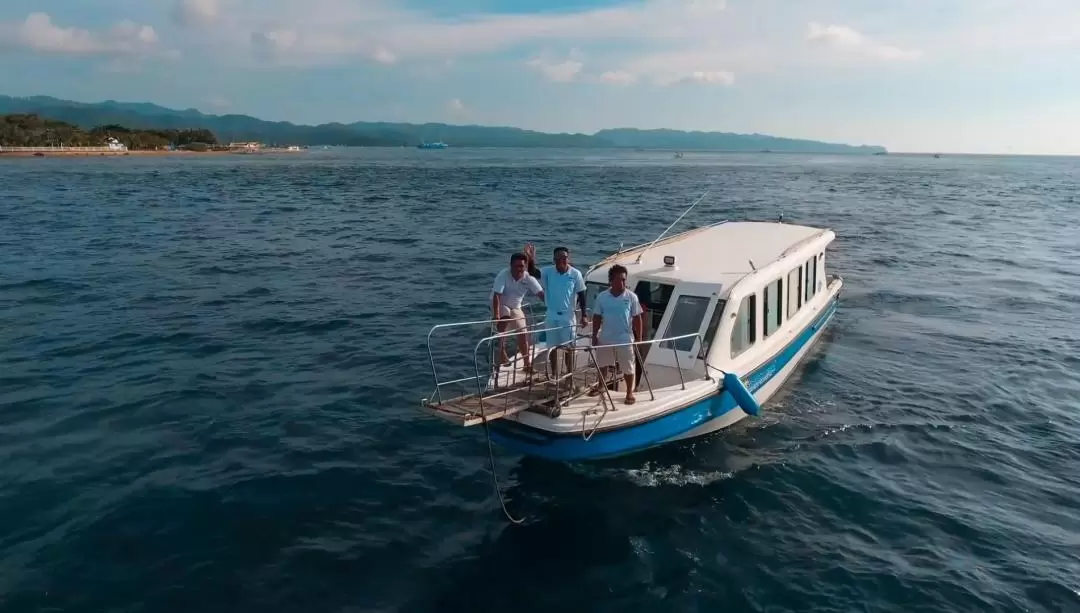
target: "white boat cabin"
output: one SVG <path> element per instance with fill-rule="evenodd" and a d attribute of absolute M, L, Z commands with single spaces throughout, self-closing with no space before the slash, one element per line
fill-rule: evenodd
<path fill-rule="evenodd" d="M 705 377 L 707 363 L 713 376 L 717 370 L 743 372 L 783 347 L 774 341 L 793 336 L 807 325 L 825 301 L 813 300 L 826 289 L 825 248 L 836 236 L 831 230 L 774 222 L 721 222 L 617 253 L 594 265 L 586 276 L 587 304 L 591 312 L 596 294 L 608 288 L 608 270 L 617 263 L 627 267 L 628 288 L 637 294 L 644 312 L 644 340 L 671 338 L 697 333 L 701 336 L 639 346 L 653 388 L 680 383 L 680 369 L 684 379 Z M 819 307 L 803 309 L 805 304 Z"/>

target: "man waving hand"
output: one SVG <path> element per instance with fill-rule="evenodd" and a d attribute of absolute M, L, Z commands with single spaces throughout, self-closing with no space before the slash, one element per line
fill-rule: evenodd
<path fill-rule="evenodd" d="M 567 347 L 565 362 L 568 372 L 572 372 L 574 365 L 574 354 L 573 347 L 578 326 L 586 328 L 586 287 L 582 273 L 570 264 L 570 250 L 565 247 L 556 247 L 553 252 L 553 264 L 540 269 L 536 268 L 535 247 L 530 243 L 525 246 L 524 251 L 529 261 L 529 274 L 540 280 L 546 309 L 545 329 L 552 377 L 558 376 L 558 364 L 556 347 L 561 346 Z M 580 314 L 575 320 L 574 311 L 575 295 Z"/>

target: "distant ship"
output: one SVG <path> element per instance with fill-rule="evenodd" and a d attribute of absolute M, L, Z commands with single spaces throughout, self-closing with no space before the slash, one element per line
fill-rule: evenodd
<path fill-rule="evenodd" d="M 448 147 L 448 144 L 438 141 L 436 142 L 424 142 L 416 146 L 420 149 L 444 149 Z"/>

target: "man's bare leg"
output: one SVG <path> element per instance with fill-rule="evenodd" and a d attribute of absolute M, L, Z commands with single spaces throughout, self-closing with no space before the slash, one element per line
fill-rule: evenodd
<path fill-rule="evenodd" d="M 500 366 L 508 364 L 509 360 L 505 345 L 505 337 L 499 337 L 499 352 L 500 356 L 499 361 Z M 508 324 L 508 320 L 500 319 L 496 324 L 497 332 L 501 334 L 505 331 Z"/>
<path fill-rule="evenodd" d="M 634 395 L 634 384 L 635 374 L 628 374 L 623 377 L 627 388 L 626 396 L 624 401 L 626 405 L 631 405 L 635 403 L 636 399 Z"/>
<path fill-rule="evenodd" d="M 531 356 L 529 352 L 528 338 L 528 334 L 522 334 L 523 330 L 517 330 L 518 334 L 517 339 L 517 345 L 519 353 L 522 355 L 523 365 L 523 370 L 527 373 L 531 372 Z"/>
<path fill-rule="evenodd" d="M 558 376 L 558 357 L 559 349 L 557 346 L 549 348 L 548 352 L 549 368 L 549 379 L 555 380 Z"/>
<path fill-rule="evenodd" d="M 573 392 L 577 391 L 574 380 L 573 374 L 574 372 L 575 352 L 572 347 L 566 350 L 564 358 L 564 362 L 568 373 L 572 373 L 569 382 L 570 388 Z"/>

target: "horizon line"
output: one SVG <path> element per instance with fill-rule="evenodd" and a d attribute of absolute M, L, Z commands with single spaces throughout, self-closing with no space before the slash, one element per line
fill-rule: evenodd
<path fill-rule="evenodd" d="M 97 101 L 83 101 L 43 94 L 19 96 L 7 94 L 0 95 L 15 99 L 46 98 L 62 102 L 71 102 L 76 104 L 99 105 L 108 103 L 125 104 L 139 104 L 156 106 L 175 112 L 193 111 L 209 117 L 223 117 L 231 115 L 246 117 L 269 123 L 285 123 L 299 127 L 317 127 L 329 125 L 349 126 L 356 124 L 393 124 L 419 126 L 430 125 L 441 125 L 451 127 L 465 127 L 507 129 L 553 135 L 586 136 L 593 137 L 606 130 L 670 131 L 687 134 L 720 134 L 742 136 L 760 136 L 777 139 L 814 142 L 856 148 L 862 147 L 888 149 L 885 145 L 873 144 L 855 144 L 805 137 L 778 136 L 773 134 L 758 132 L 742 132 L 696 129 L 691 130 L 663 127 L 648 127 L 623 126 L 599 128 L 591 132 L 547 131 L 510 125 L 501 125 L 470 123 L 451 123 L 440 121 L 422 121 L 356 120 L 350 122 L 332 121 L 314 124 L 308 123 L 297 123 L 289 120 L 267 119 L 241 112 L 209 113 L 195 107 L 179 109 L 148 101 L 129 101 L 110 98 Z"/>
<path fill-rule="evenodd" d="M 777 139 L 812 142 L 854 148 L 883 148 L 887 155 L 931 155 L 1010 157 L 1080 157 L 1080 151 L 1065 153 L 1025 152 L 972 152 L 960 150 L 894 150 L 885 145 L 864 143 L 856 144 L 806 137 L 779 136 L 760 132 L 741 132 L 699 129 L 690 130 L 664 127 L 649 127 L 623 126 L 599 128 L 591 132 L 547 131 L 510 125 L 498 125 L 475 123 L 450 123 L 442 121 L 422 121 L 356 120 L 351 122 L 333 121 L 314 124 L 275 119 L 266 119 L 243 112 L 209 113 L 195 107 L 179 109 L 148 101 L 129 101 L 110 98 L 96 101 L 77 100 L 44 94 L 21 95 L 0 94 L 12 99 L 25 99 L 42 98 L 85 105 L 100 105 L 109 103 L 122 104 L 149 105 L 175 112 L 193 111 L 208 117 L 242 116 L 269 123 L 284 123 L 299 127 L 311 128 L 330 125 L 350 126 L 356 124 L 394 124 L 415 126 L 438 125 L 453 127 L 503 129 L 517 130 L 541 134 L 595 137 L 603 131 L 625 130 L 650 131 L 668 131 L 686 134 L 717 134 L 741 136 L 760 136 Z M 723 152 L 718 149 L 692 149 L 670 149 L 670 150 Z M 771 151 L 772 154 L 800 152 Z M 656 148 L 647 150 L 657 151 L 668 150 Z M 630 147 L 612 147 L 619 149 L 625 149 Z"/>

